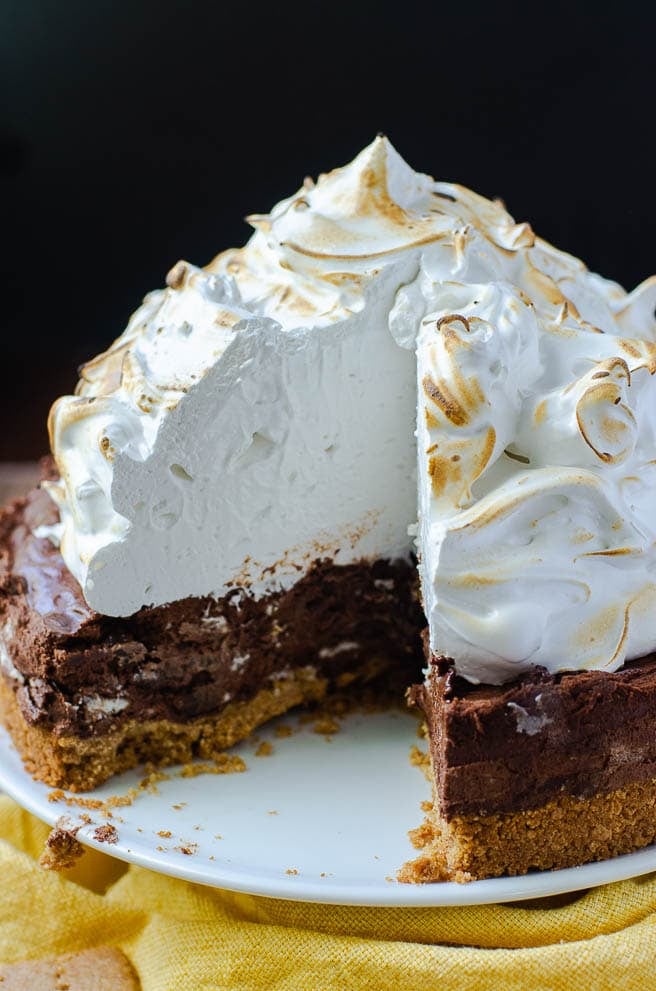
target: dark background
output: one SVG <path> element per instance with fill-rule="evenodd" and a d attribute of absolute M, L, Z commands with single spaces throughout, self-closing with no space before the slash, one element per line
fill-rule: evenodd
<path fill-rule="evenodd" d="M 656 270 L 654 172 L 655 16 L 642 3 L 539 4 L 334 2 L 276 3 L 122 0 L 0 0 L 0 42 L 1 320 L 2 364 L 0 459 L 36 458 L 46 447 L 45 418 L 52 398 L 75 385 L 77 365 L 116 338 L 145 292 L 162 284 L 167 269 L 181 256 L 202 265 L 223 248 L 244 242 L 249 232 L 241 218 L 248 212 L 263 212 L 297 188 L 304 177 L 346 163 L 382 129 L 413 167 L 503 198 L 516 219 L 529 219 L 538 233 L 630 287 Z"/>

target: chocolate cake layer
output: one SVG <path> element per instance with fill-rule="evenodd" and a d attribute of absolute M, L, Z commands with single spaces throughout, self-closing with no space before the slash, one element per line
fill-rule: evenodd
<path fill-rule="evenodd" d="M 63 736 L 89 737 L 113 731 L 125 722 L 163 720 L 185 722 L 218 711 L 227 704 L 253 698 L 259 690 L 301 668 L 333 680 L 383 665 L 402 666 L 409 682 L 419 670 L 421 613 L 417 600 L 415 570 L 411 562 L 382 560 L 341 566 L 332 560 L 317 560 L 292 588 L 256 600 L 243 588 L 234 588 L 221 598 L 192 598 L 156 608 L 143 610 L 128 618 L 110 618 L 92 612 L 50 539 L 36 537 L 33 531 L 56 520 L 56 509 L 46 494 L 37 489 L 7 508 L 0 518 L 0 665 L 6 679 L 14 685 L 25 722 Z"/>
<path fill-rule="evenodd" d="M 584 798 L 656 779 L 656 654 L 627 664 L 617 672 L 588 671 L 550 675 L 540 668 L 504 686 L 474 685 L 457 676 L 449 658 L 431 658 L 425 684 L 409 689 L 409 701 L 425 713 L 440 816 L 447 821 L 459 816 L 486 815 L 535 809 L 562 795 Z"/>

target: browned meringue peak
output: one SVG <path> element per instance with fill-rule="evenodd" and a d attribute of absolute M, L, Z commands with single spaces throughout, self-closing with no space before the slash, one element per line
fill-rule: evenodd
<path fill-rule="evenodd" d="M 363 558 L 399 558 L 411 553 L 407 529 L 416 512 L 413 474 L 414 366 L 412 353 L 398 348 L 388 331 L 387 319 L 399 287 L 418 270 L 419 242 L 449 227 L 442 215 L 430 215 L 432 179 L 414 174 L 383 140 L 355 163 L 307 190 L 308 210 L 291 200 L 275 210 L 240 253 L 250 266 L 244 272 L 229 253 L 203 271 L 180 261 L 169 274 L 166 288 L 149 295 L 109 351 L 85 367 L 77 396 L 59 399 L 51 415 L 52 445 L 62 478 L 48 488 L 60 508 L 61 525 L 53 536 L 91 606 L 106 615 L 127 615 L 145 605 L 165 603 L 191 595 L 222 594 L 228 583 L 246 584 L 254 595 L 292 584 L 320 551 L 340 554 L 340 563 Z M 313 258 L 310 237 L 324 237 L 328 219 L 337 233 L 337 260 Z M 372 242 L 373 261 L 365 256 L 344 263 L 358 234 Z"/>
<path fill-rule="evenodd" d="M 622 662 L 613 624 L 597 653 L 562 643 L 560 622 L 541 622 L 550 595 L 554 613 L 587 586 L 605 596 L 609 583 L 598 578 L 601 556 L 588 556 L 585 576 L 574 588 L 565 576 L 579 561 L 578 534 L 595 530 L 600 545 L 635 547 L 649 566 L 649 482 L 656 470 L 648 411 L 654 400 L 648 373 L 656 370 L 656 327 L 649 311 L 656 291 L 652 279 L 627 297 L 622 288 L 590 273 L 583 263 L 535 237 L 527 224 L 516 224 L 501 204 L 413 171 L 381 137 L 347 166 L 322 176 L 263 216 L 251 218 L 256 230 L 245 248 L 220 254 L 203 272 L 182 261 L 169 273 L 167 288 L 151 295 L 107 353 L 85 367 L 77 396 L 60 400 L 53 412 L 53 445 L 63 480 L 51 491 L 61 510 L 62 554 L 95 609 L 114 615 L 193 594 L 218 594 L 227 582 L 248 580 L 259 595 L 298 576 L 291 570 L 318 545 L 339 549 L 340 560 L 408 554 L 407 524 L 413 517 L 413 356 L 419 331 L 421 477 L 424 503 L 421 511 L 424 599 L 435 646 L 456 657 L 474 679 L 496 680 L 514 676 L 520 665 L 566 657 L 579 666 Z M 628 571 L 621 596 L 646 608 L 652 587 L 629 581 Z M 652 628 L 639 620 L 626 640 L 632 652 L 641 649 Z M 524 591 L 545 581 L 544 560 L 553 562 L 553 582 L 526 604 Z M 481 582 L 461 597 L 454 576 L 464 568 Z M 276 562 L 291 563 L 282 578 Z"/>
<path fill-rule="evenodd" d="M 450 255 L 465 248 L 470 229 L 476 229 L 488 240 L 493 250 L 516 251 L 533 243 L 533 235 L 528 224 L 516 224 L 500 203 L 489 201 L 462 187 L 434 181 L 430 176 L 415 172 L 403 161 L 386 137 L 379 137 L 348 165 L 320 176 L 316 184 L 308 179 L 297 193 L 274 208 L 270 214 L 248 217 L 258 232 L 243 249 L 221 253 L 208 267 L 208 271 L 230 274 L 236 280 L 244 300 L 289 327 L 313 320 L 323 323 L 334 322 L 363 307 L 367 284 L 388 265 L 441 241 Z"/>

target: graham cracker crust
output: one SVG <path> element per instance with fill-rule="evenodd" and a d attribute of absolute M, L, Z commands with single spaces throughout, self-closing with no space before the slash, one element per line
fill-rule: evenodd
<path fill-rule="evenodd" d="M 68 989 L 72 991 L 139 991 L 141 984 L 128 958 L 116 947 L 102 946 L 80 952 L 64 954 L 60 956 L 0 965 L 0 981 L 3 991 L 52 991 Z"/>
<path fill-rule="evenodd" d="M 583 798 L 562 794 L 538 808 L 516 812 L 456 816 L 447 821 L 439 814 L 439 802 L 436 794 L 423 824 L 409 834 L 414 846 L 423 851 L 419 857 L 403 865 L 396 878 L 404 883 L 425 883 L 439 881 L 465 882 L 506 875 L 521 875 L 533 870 L 560 869 L 603 860 L 640 849 L 656 841 L 656 779 L 632 783 L 620 789 Z"/>
<path fill-rule="evenodd" d="M 28 772 L 35 778 L 57 788 L 65 788 L 74 792 L 91 790 L 111 777 L 145 762 L 161 766 L 191 762 L 195 757 L 211 758 L 249 736 L 256 727 L 296 706 L 323 700 L 329 681 L 317 676 L 313 668 L 296 668 L 270 686 L 261 689 L 250 700 L 230 702 L 217 714 L 195 718 L 187 722 L 175 722 L 166 719 L 142 722 L 132 719 L 109 733 L 94 737 L 57 736 L 42 727 L 31 725 L 26 721 L 17 702 L 14 689 L 7 678 L 0 676 L 0 720 L 9 731 Z"/>

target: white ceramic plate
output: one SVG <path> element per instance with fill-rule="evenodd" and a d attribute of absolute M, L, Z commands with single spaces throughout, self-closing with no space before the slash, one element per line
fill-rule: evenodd
<path fill-rule="evenodd" d="M 132 805 L 112 810 L 119 840 L 112 846 L 94 839 L 95 828 L 107 822 L 97 810 L 86 810 L 93 822 L 81 827 L 77 837 L 85 844 L 153 870 L 208 885 L 274 897 L 342 904 L 412 906 L 467 905 L 528 899 L 582 889 L 656 870 L 656 847 L 600 863 L 565 870 L 458 884 L 405 885 L 392 880 L 399 866 L 416 855 L 407 838 L 407 831 L 422 821 L 421 801 L 429 797 L 427 783 L 420 771 L 409 764 L 410 747 L 417 742 L 417 721 L 400 712 L 348 716 L 339 732 L 327 738 L 290 716 L 277 721 L 295 729 L 286 739 L 275 735 L 276 722 L 258 734 L 259 740 L 271 741 L 273 754 L 256 757 L 254 740 L 233 749 L 247 762 L 247 772 L 184 778 L 171 769 L 172 778 L 158 783 L 156 793 L 142 791 Z M 78 826 L 80 809 L 47 799 L 52 789 L 29 778 L 7 734 L 0 729 L 0 786 L 38 817 L 52 824 L 64 813 Z M 126 793 L 144 777 L 135 770 L 83 797 L 103 800 Z"/>

